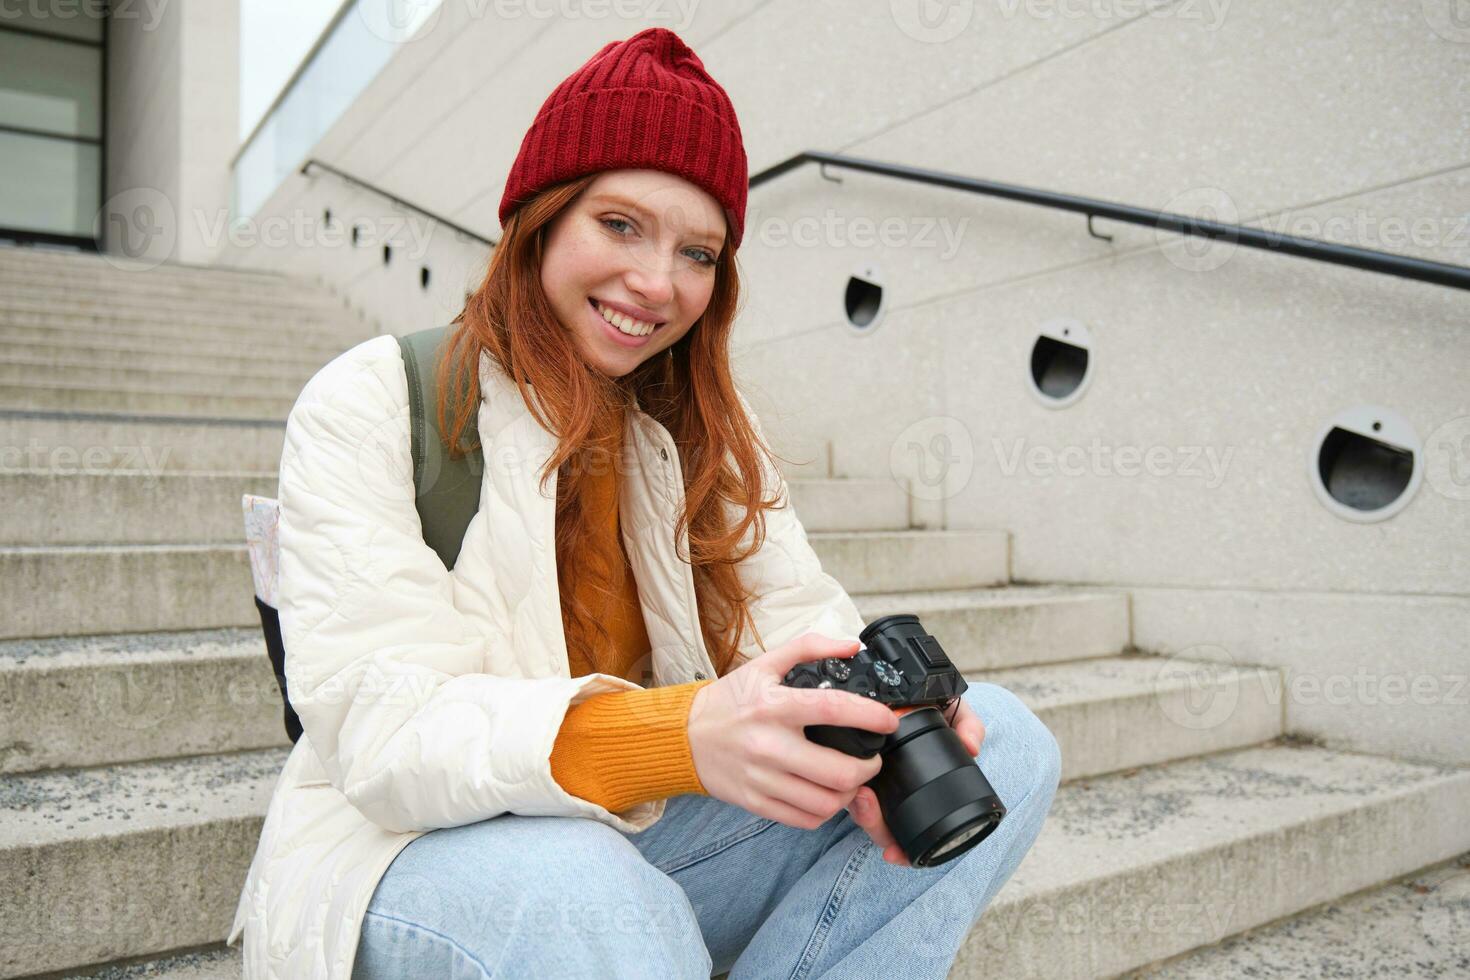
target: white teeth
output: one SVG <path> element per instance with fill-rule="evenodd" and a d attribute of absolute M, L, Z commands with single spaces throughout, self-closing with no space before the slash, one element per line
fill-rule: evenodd
<path fill-rule="evenodd" d="M 655 328 L 653 324 L 639 321 L 616 312 L 603 305 L 598 304 L 597 309 L 604 319 L 618 327 L 621 332 L 636 336 L 644 336 L 652 332 Z"/>

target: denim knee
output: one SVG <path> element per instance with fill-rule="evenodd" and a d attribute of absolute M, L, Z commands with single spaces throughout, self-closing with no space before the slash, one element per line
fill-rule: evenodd
<path fill-rule="evenodd" d="M 675 881 L 648 862 L 631 842 L 615 829 L 597 821 L 581 818 L 553 818 L 560 825 L 538 857 L 541 863 L 539 883 L 525 906 L 528 919 L 521 925 L 543 930 L 549 941 L 559 942 L 569 935 L 579 944 L 621 956 L 643 956 L 666 965 L 707 958 L 698 920 L 686 893 Z"/>
<path fill-rule="evenodd" d="M 1011 691 L 999 685 L 985 682 L 971 682 L 963 697 L 985 726 L 985 736 L 977 762 L 983 767 L 993 755 L 1001 766 L 1019 768 L 1023 773 L 1024 791 L 1017 794 L 1014 803 L 1018 804 L 1023 800 L 1034 800 L 1043 806 L 1043 814 L 1048 809 L 1060 781 L 1061 765 L 1060 748 L 1054 735 L 1038 716 Z"/>
<path fill-rule="evenodd" d="M 509 960 L 529 967 L 542 960 L 549 964 L 624 962 L 640 956 L 667 965 L 673 976 L 694 975 L 709 961 L 695 913 L 680 885 L 649 864 L 627 838 L 610 826 L 584 818 L 505 815 L 488 821 L 433 831 L 411 842 L 397 857 L 375 891 L 369 913 L 428 929 L 463 947 L 465 954 L 487 964 Z"/>

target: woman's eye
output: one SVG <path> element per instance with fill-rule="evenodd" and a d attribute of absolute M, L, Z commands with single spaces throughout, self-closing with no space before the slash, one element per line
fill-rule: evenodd
<path fill-rule="evenodd" d="M 697 262 L 700 266 L 711 267 L 717 264 L 717 258 L 706 249 L 691 249 L 685 253 L 695 257 Z M 599 219 L 600 222 L 612 229 L 621 236 L 626 237 L 626 233 L 613 228 L 614 224 L 631 226 L 631 222 L 623 218 L 613 217 Z"/>

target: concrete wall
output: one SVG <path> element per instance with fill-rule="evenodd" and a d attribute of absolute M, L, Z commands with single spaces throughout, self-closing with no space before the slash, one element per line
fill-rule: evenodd
<path fill-rule="evenodd" d="M 153 264 L 165 261 L 204 265 L 213 261 L 225 239 L 231 188 L 229 162 L 235 148 L 238 105 L 238 0 L 174 0 L 168 3 L 119 5 L 109 24 L 109 138 L 103 244 L 107 252 Z"/>
<path fill-rule="evenodd" d="M 1319 683 L 1362 668 L 1424 681 L 1427 703 L 1392 704 L 1358 693 L 1339 703 L 1287 696 L 1288 725 L 1336 745 L 1470 763 L 1469 701 L 1462 681 L 1470 666 L 1470 503 L 1446 479 L 1426 480 L 1403 511 L 1384 523 L 1347 522 L 1320 505 L 1306 477 L 1318 432 L 1335 411 L 1369 402 L 1405 416 L 1444 474 L 1470 444 L 1470 306 L 1460 292 L 1101 221 L 1093 238 L 1082 216 L 840 171 L 834 183 L 809 167 L 753 192 L 740 262 L 747 289 L 739 337 L 738 368 L 794 474 L 815 475 L 833 475 L 910 479 L 923 524 L 1012 531 L 1016 580 L 1124 586 L 1134 594 L 1134 643 L 1146 650 L 1278 665 Z M 313 154 L 467 226 L 497 235 L 496 205 L 521 137 L 547 92 L 601 44 L 658 23 L 680 32 L 734 98 L 754 173 L 802 149 L 816 148 L 1249 224 L 1470 266 L 1470 36 L 1442 4 L 1357 0 L 1327 6 L 1250 1 L 1091 4 L 987 0 L 941 6 L 947 20 L 925 22 L 899 4 L 796 0 L 650 7 L 669 17 L 537 16 L 558 6 L 446 3 L 321 142 Z M 309 229 L 285 247 L 231 249 L 228 261 L 314 273 L 396 333 L 447 320 L 484 269 L 485 249 L 430 232 L 370 195 L 324 177 L 288 180 L 256 219 L 298 223 Z M 1026 383 L 1030 352 L 1043 322 L 1073 317 L 1093 335 L 1093 374 L 1085 394 L 1066 409 L 1043 406 Z M 873 329 L 855 332 L 841 312 L 848 275 L 869 269 L 885 283 L 885 313 Z M 353 220 L 406 243 L 386 268 L 377 247 L 352 249 L 327 227 L 310 230 L 328 206 L 341 227 Z M 431 289 L 417 286 L 422 263 L 434 267 Z"/>

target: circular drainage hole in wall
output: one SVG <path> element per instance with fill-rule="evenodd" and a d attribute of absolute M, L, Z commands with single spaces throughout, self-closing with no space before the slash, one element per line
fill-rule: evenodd
<path fill-rule="evenodd" d="M 1043 323 L 1031 349 L 1028 378 L 1032 392 L 1048 407 L 1062 407 L 1076 401 L 1085 390 L 1090 380 L 1092 341 L 1089 329 L 1078 319 L 1061 316 Z"/>
<path fill-rule="evenodd" d="M 849 325 L 861 332 L 871 331 L 877 324 L 884 310 L 884 289 L 878 272 L 875 267 L 865 266 L 853 272 L 848 279 L 844 295 L 844 311 Z"/>
<path fill-rule="evenodd" d="M 1394 411 L 1376 406 L 1358 406 L 1340 413 L 1322 427 L 1312 448 L 1309 471 L 1313 487 L 1323 505 L 1342 518 L 1362 522 L 1380 521 L 1394 515 L 1410 501 L 1422 478 L 1422 454 L 1419 439 L 1408 422 Z"/>

